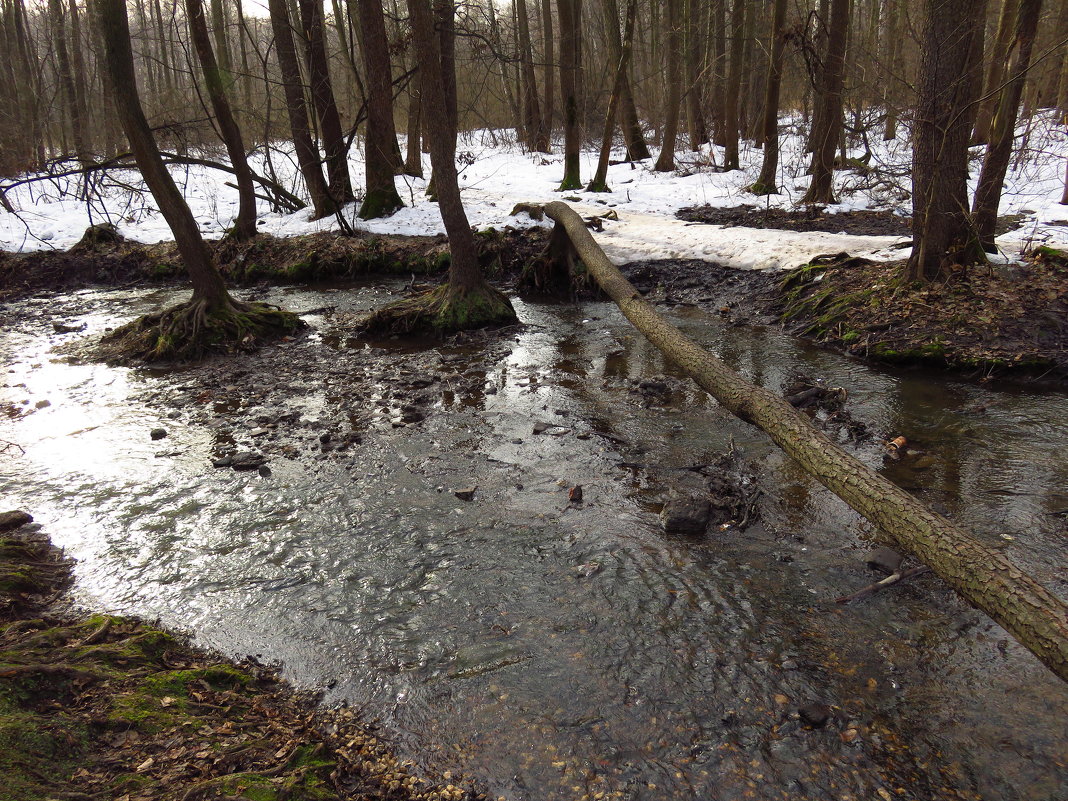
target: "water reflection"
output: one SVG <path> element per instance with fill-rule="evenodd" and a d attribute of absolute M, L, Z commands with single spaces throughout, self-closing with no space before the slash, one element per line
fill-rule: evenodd
<path fill-rule="evenodd" d="M 386 341 L 367 344 L 324 329 L 321 342 L 344 374 L 323 378 L 320 364 L 279 364 L 275 379 L 293 386 L 288 412 L 363 432 L 353 463 L 275 460 L 273 478 L 206 469 L 212 448 L 246 438 L 240 422 L 257 414 L 252 396 L 217 387 L 207 402 L 223 426 L 212 430 L 170 422 L 154 394 L 158 386 L 195 395 L 198 381 L 56 362 L 46 351 L 55 340 L 43 311 L 0 340 L 10 371 L 0 402 L 23 408 L 46 396 L 54 405 L 3 419 L 0 437 L 25 444 L 27 457 L 0 465 L 8 503 L 28 507 L 78 559 L 78 593 L 92 605 L 164 619 L 229 652 L 283 661 L 290 676 L 323 686 L 384 719 L 414 756 L 464 770 L 512 798 L 877 798 L 1059 799 L 1064 782 L 1068 691 L 985 617 L 964 607 L 931 576 L 844 610 L 830 599 L 870 581 L 859 562 L 864 524 L 778 451 L 685 381 L 605 303 L 568 307 L 519 303 L 524 323 L 501 359 L 481 364 L 469 345 L 433 343 L 442 360 L 430 386 L 440 406 L 416 427 L 392 428 L 404 405 L 380 374 L 420 351 Z M 1065 596 L 1063 512 L 1068 403 L 1062 395 L 990 391 L 966 384 L 932 383 L 921 375 L 876 371 L 763 330 L 730 328 L 692 308 L 677 313 L 681 326 L 755 381 L 779 390 L 798 367 L 851 391 L 850 409 L 880 433 L 906 435 L 930 460 L 883 463 L 883 450 L 869 446 L 858 453 L 992 541 Z M 665 492 L 686 467 L 703 463 L 732 443 L 759 469 L 765 500 L 761 525 L 693 540 L 666 537 L 654 517 Z M 62 307 L 100 327 L 160 298 L 100 292 Z M 291 291 L 283 300 L 289 308 L 366 308 L 377 293 Z M 831 706 L 831 721 L 821 730 L 802 725 L 796 709 L 813 701 Z M 326 379 L 360 383 L 368 402 L 355 410 Z M 665 392 L 644 396 L 637 386 L 652 376 L 667 376 Z M 464 504 L 447 489 L 477 483 L 476 501 Z M 585 503 L 568 504 L 567 487 L 583 484 Z M 147 437 L 157 424 L 171 429 L 162 444 Z"/>

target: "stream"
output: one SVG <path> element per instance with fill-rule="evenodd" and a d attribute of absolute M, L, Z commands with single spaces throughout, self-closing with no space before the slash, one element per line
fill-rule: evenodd
<path fill-rule="evenodd" d="M 515 303 L 523 325 L 495 338 L 409 344 L 355 341 L 338 321 L 384 302 L 400 283 L 274 289 L 240 293 L 305 312 L 313 332 L 294 342 L 184 370 L 152 371 L 73 363 L 54 349 L 182 296 L 171 290 L 99 290 L 14 302 L 1 309 L 0 441 L 18 444 L 0 455 L 0 507 L 25 509 L 76 561 L 74 601 L 84 607 L 160 620 L 229 655 L 280 664 L 292 682 L 324 689 L 326 703 L 347 703 L 380 722 L 400 754 L 434 770 L 453 770 L 507 799 L 946 799 L 1063 801 L 1068 783 L 1068 688 L 994 623 L 928 574 L 848 607 L 833 600 L 877 580 L 864 564 L 870 527 L 753 429 L 732 417 L 673 369 L 608 303 Z M 697 306 L 670 310 L 677 324 L 754 382 L 781 392 L 796 370 L 849 390 L 848 411 L 875 435 L 845 447 L 1014 560 L 1063 599 L 1068 597 L 1068 396 L 1061 392 L 979 384 L 869 366 L 789 338 L 774 327 L 738 327 Z M 692 486 L 694 470 L 730 449 L 750 468 L 757 521 L 743 529 L 714 526 L 701 538 L 665 534 L 657 514 L 669 493 Z M 212 457 L 229 448 L 261 450 L 270 470 L 213 469 Z M 903 434 L 921 454 L 890 463 L 881 442 Z M 798 719 L 798 709 L 814 702 L 830 706 L 828 724 L 815 729 Z M 82 333 L 56 332 L 56 321 L 87 326 Z M 580 504 L 567 500 L 574 485 L 584 488 Z M 475 486 L 471 502 L 453 493 Z"/>

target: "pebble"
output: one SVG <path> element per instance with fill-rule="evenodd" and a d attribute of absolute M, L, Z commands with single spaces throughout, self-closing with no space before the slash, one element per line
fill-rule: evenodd
<path fill-rule="evenodd" d="M 827 723 L 831 715 L 831 708 L 826 704 L 818 702 L 813 702 L 799 708 L 798 712 L 802 721 L 813 728 L 821 728 Z"/>
<path fill-rule="evenodd" d="M 163 428 L 155 428 L 150 431 L 150 436 L 152 440 L 159 440 L 164 438 L 168 436 L 168 432 Z"/>

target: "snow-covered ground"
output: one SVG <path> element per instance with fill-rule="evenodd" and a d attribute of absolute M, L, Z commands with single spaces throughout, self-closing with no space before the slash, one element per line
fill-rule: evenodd
<path fill-rule="evenodd" d="M 788 267 L 807 262 L 813 255 L 845 251 L 874 258 L 902 258 L 908 250 L 890 247 L 904 238 L 732 228 L 686 223 L 674 217 L 678 209 L 692 205 L 793 207 L 808 186 L 800 135 L 783 136 L 779 184 L 783 194 L 760 199 L 744 191 L 759 171 L 763 152 L 753 148 L 742 149 L 743 169 L 725 173 L 715 170 L 724 158 L 717 148 L 678 153 L 676 173 L 654 173 L 650 165 L 617 164 L 609 169 L 610 194 L 556 191 L 562 175 L 562 156 L 523 153 L 510 132 L 481 131 L 463 135 L 458 147 L 464 203 L 471 223 L 478 228 L 534 225 L 526 216 L 508 216 L 516 203 L 569 199 L 580 214 L 591 215 L 614 209 L 619 221 L 606 221 L 603 232 L 594 235 L 616 263 L 642 258 L 701 258 L 739 267 Z M 14 251 L 70 247 L 90 223 L 111 220 L 126 237 L 150 243 L 170 238 L 170 231 L 149 198 L 113 184 L 102 201 L 78 201 L 70 179 L 57 179 L 16 188 L 6 194 L 17 213 L 0 212 L 0 248 Z M 1057 204 L 1063 190 L 1066 131 L 1052 119 L 1038 117 L 1019 132 L 1026 142 L 1025 157 L 1014 161 L 1002 199 L 1001 213 L 1023 215 L 1024 227 L 997 240 L 1008 258 L 1038 243 L 1068 246 L 1068 207 Z M 865 177 L 846 171 L 835 174 L 840 203 L 828 210 L 889 209 L 907 215 L 911 150 L 904 139 L 887 143 L 873 136 L 871 165 L 881 178 Z M 172 170 L 206 236 L 220 237 L 236 213 L 237 195 L 229 174 L 200 167 L 176 167 Z M 425 181 L 399 176 L 396 184 L 406 207 L 387 219 L 353 222 L 354 227 L 376 233 L 431 234 L 443 232 L 437 206 L 424 198 Z M 291 214 L 272 213 L 261 200 L 261 230 L 283 236 L 338 228 L 335 218 L 311 222 L 309 209 Z M 254 171 L 277 175 L 281 183 L 301 194 L 293 158 L 285 149 L 272 149 L 270 169 L 261 150 L 252 157 Z M 363 187 L 363 155 L 354 149 L 350 163 L 354 187 Z M 588 180 L 596 165 L 596 152 L 587 151 L 582 158 L 582 179 Z M 141 179 L 134 171 L 115 174 L 116 182 L 138 188 Z M 979 165 L 976 160 L 972 168 L 973 189 Z M 429 158 L 424 155 L 424 168 L 429 176 Z M 345 216 L 354 217 L 356 207 L 348 208 Z"/>

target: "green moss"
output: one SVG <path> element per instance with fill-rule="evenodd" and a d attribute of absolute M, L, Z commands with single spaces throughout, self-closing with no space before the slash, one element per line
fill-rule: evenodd
<path fill-rule="evenodd" d="M 775 194 L 779 193 L 777 186 L 773 184 L 769 185 L 758 181 L 748 187 L 746 191 L 754 195 L 763 196 Z"/>
<path fill-rule="evenodd" d="M 0 801 L 39 801 L 50 797 L 48 778 L 58 779 L 72 772 L 79 756 L 86 746 L 88 736 L 84 727 L 60 718 L 48 717 L 18 711 L 0 702 Z"/>
<path fill-rule="evenodd" d="M 371 219 L 389 216 L 404 206 L 395 188 L 389 187 L 369 191 L 363 201 L 357 215 L 362 219 Z"/>

